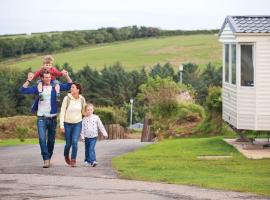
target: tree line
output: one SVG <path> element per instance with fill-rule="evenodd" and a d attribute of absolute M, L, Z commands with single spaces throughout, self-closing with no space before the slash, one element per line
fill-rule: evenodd
<path fill-rule="evenodd" d="M 126 71 L 124 66 L 118 63 L 108 67 L 104 67 L 101 71 L 97 71 L 94 67 L 86 66 L 77 72 L 74 72 L 67 62 L 62 67 L 56 66 L 59 70 L 66 69 L 69 73 L 72 79 L 82 84 L 83 88 L 83 94 L 87 100 L 93 103 L 97 106 L 109 106 L 123 109 L 128 112 L 130 98 L 135 99 L 134 104 L 134 121 L 139 122 L 143 121 L 145 110 L 144 111 L 146 102 L 140 101 L 138 97 L 140 86 L 146 83 L 149 78 L 155 79 L 160 78 L 171 78 L 175 83 L 179 83 L 179 72 L 175 72 L 172 66 L 168 63 L 163 65 L 157 64 L 147 71 L 142 66 L 141 70 Z M 2 68 L 0 71 L 0 117 L 4 117 L 18 115 L 29 115 L 34 96 L 28 95 L 23 95 L 19 94 L 18 90 L 26 80 L 27 74 L 31 69 L 29 69 L 22 71 L 6 68 Z M 214 86 L 221 86 L 221 68 L 215 66 L 210 63 L 201 71 L 197 64 L 188 63 L 184 64 L 183 79 L 183 83 L 194 90 L 195 92 L 196 101 L 202 105 L 204 104 L 208 94 L 208 88 Z M 60 82 L 66 82 L 61 77 Z M 66 94 L 61 94 L 62 99 Z M 36 85 L 35 81 L 32 85 Z"/>
<path fill-rule="evenodd" d="M 127 26 L 129 27 L 115 28 L 113 27 L 103 28 L 96 30 L 71 31 L 48 33 L 39 33 L 33 34 L 30 38 L 22 35 L 11 37 L 0 37 L 0 59 L 16 57 L 26 54 L 35 53 L 50 53 L 62 50 L 68 48 L 74 48 L 85 45 L 91 45 L 103 43 L 107 43 L 117 41 L 122 41 L 131 39 L 151 37 L 170 36 L 174 35 L 203 34 L 210 34 L 217 33 L 219 30 L 197 30 L 193 31 L 175 30 L 162 30 L 157 28 L 141 26 L 142 27 L 134 26 Z"/>

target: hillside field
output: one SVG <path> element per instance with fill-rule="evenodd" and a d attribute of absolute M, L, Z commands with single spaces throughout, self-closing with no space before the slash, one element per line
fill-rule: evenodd
<path fill-rule="evenodd" d="M 55 64 L 63 65 L 66 62 L 70 64 L 75 71 L 80 69 L 87 65 L 97 69 L 102 69 L 105 65 L 109 66 L 117 62 L 120 62 L 126 70 L 140 69 L 142 66 L 151 67 L 156 64 L 159 63 L 163 64 L 167 62 L 171 63 L 175 69 L 178 69 L 179 64 L 190 62 L 195 63 L 203 67 L 210 62 L 218 67 L 221 66 L 222 45 L 218 41 L 218 37 L 215 35 L 206 34 L 204 35 L 195 35 L 177 36 L 153 38 L 131 40 L 127 41 L 110 43 L 100 45 L 88 46 L 78 48 L 59 53 L 52 54 L 55 59 Z M 10 59 L 0 62 L 0 67 L 10 67 L 20 69 L 25 69 L 30 67 L 34 70 L 40 67 L 42 63 L 42 55 L 27 54 L 20 58 Z"/>

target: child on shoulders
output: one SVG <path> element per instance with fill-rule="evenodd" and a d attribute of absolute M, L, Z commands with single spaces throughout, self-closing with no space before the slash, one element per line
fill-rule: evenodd
<path fill-rule="evenodd" d="M 54 62 L 54 58 L 50 55 L 46 55 L 43 59 L 43 66 L 33 74 L 32 72 L 28 73 L 33 75 L 34 76 L 33 79 L 36 79 L 40 77 L 41 73 L 42 70 L 46 69 L 50 72 L 51 76 L 51 85 L 55 87 L 55 89 L 57 97 L 57 101 L 61 100 L 60 99 L 60 90 L 59 81 L 58 81 L 54 78 L 59 77 L 60 77 L 67 73 L 67 71 L 65 70 L 60 71 L 56 68 L 52 66 L 53 62 Z M 42 94 L 43 90 L 42 87 L 42 83 L 39 79 L 38 84 L 38 86 L 37 86 L 39 94 L 40 100 L 41 101 L 45 100 L 44 99 Z"/>

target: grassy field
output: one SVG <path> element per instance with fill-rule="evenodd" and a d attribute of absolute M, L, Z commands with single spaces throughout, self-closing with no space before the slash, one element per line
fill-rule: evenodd
<path fill-rule="evenodd" d="M 61 65 L 67 61 L 72 66 L 75 71 L 83 67 L 87 64 L 97 69 L 101 69 L 106 65 L 111 65 L 118 61 L 123 64 L 126 70 L 138 69 L 142 66 L 152 67 L 154 65 L 158 63 L 164 64 L 162 63 L 170 62 L 177 70 L 180 63 L 192 62 L 202 66 L 210 62 L 211 62 L 218 66 L 221 66 L 221 45 L 218 41 L 217 36 L 208 34 L 203 35 L 175 36 L 170 37 L 139 39 L 107 44 L 83 47 L 60 53 L 52 54 L 55 58 L 55 63 Z M 31 54 L 33 55 L 27 55 L 21 58 L 7 60 L 0 62 L 0 67 L 6 66 L 21 69 L 32 67 L 32 69 L 38 69 L 41 65 L 42 56 Z"/>
<path fill-rule="evenodd" d="M 34 144 L 39 144 L 38 138 L 33 138 L 29 139 L 25 139 L 25 141 L 23 142 L 18 139 L 0 139 L 0 147 L 11 146 L 25 145 Z M 65 141 L 61 140 L 56 140 L 56 143 L 62 143 Z"/>
<path fill-rule="evenodd" d="M 250 192 L 262 195 L 270 195 L 270 159 L 254 160 L 247 159 L 231 146 L 225 143 L 220 136 L 212 138 L 199 138 L 177 139 L 166 140 L 152 145 L 147 146 L 135 152 L 132 152 L 114 159 L 112 164 L 123 178 L 132 179 L 152 181 L 157 181 L 177 184 L 194 185 L 209 188 L 222 189 L 246 192 Z M 208 156 L 210 155 L 225 155 L 232 156 L 232 158 L 207 160 L 198 158 L 198 156 Z"/>

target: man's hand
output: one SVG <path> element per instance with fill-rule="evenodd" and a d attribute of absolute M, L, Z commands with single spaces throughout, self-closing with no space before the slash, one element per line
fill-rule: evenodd
<path fill-rule="evenodd" d="M 30 72 L 29 71 L 27 79 L 28 81 L 32 81 L 34 77 L 34 73 Z"/>
<path fill-rule="evenodd" d="M 68 72 L 65 70 L 66 71 L 63 70 L 62 72 L 64 77 L 65 77 L 68 83 L 72 83 L 72 80 L 69 76 Z"/>
<path fill-rule="evenodd" d="M 28 88 L 29 84 L 30 84 L 34 77 L 34 74 L 31 72 L 29 72 L 27 76 L 27 80 L 25 82 L 22 86 L 24 88 Z"/>

